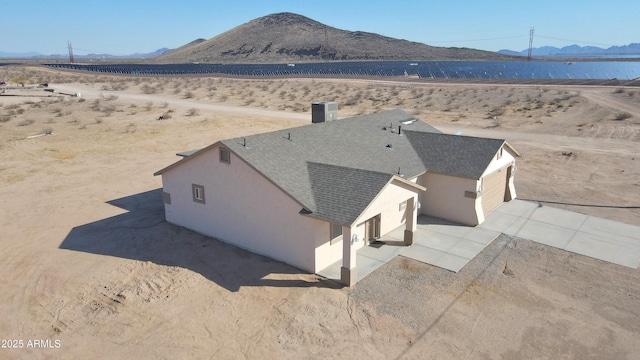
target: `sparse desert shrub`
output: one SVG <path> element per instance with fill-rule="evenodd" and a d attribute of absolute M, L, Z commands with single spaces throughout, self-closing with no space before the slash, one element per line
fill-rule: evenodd
<path fill-rule="evenodd" d="M 504 114 L 504 110 L 503 108 L 499 106 L 495 106 L 487 114 L 489 118 L 491 118 L 503 115 Z"/>
<path fill-rule="evenodd" d="M 11 120 L 11 116 L 9 115 L 1 115 L 0 118 L 0 123 L 4 123 L 9 121 Z"/>
<path fill-rule="evenodd" d="M 614 90 L 614 94 L 620 94 L 625 92 L 625 89 L 623 88 L 616 88 L 618 89 Z"/>
<path fill-rule="evenodd" d="M 165 101 L 166 102 L 162 102 L 161 105 L 162 108 L 167 108 L 169 105 L 169 103 Z"/>
<path fill-rule="evenodd" d="M 34 123 L 34 120 L 30 119 L 25 119 L 17 124 L 17 126 L 28 126 Z"/>
<path fill-rule="evenodd" d="M 104 116 L 108 116 L 110 115 L 117 110 L 115 105 L 110 105 L 112 104 L 105 106 L 102 110 L 102 112 L 106 115 Z"/>
<path fill-rule="evenodd" d="M 195 108 L 191 108 L 187 111 L 186 116 L 194 116 L 199 114 L 199 110 Z"/>
<path fill-rule="evenodd" d="M 143 84 L 141 88 L 144 94 L 155 94 L 156 92 L 156 88 L 147 84 Z"/>
<path fill-rule="evenodd" d="M 53 129 L 51 127 L 47 127 L 43 129 L 42 129 L 40 133 L 41 134 L 45 135 L 49 135 L 53 134 Z"/>
<path fill-rule="evenodd" d="M 631 114 L 627 112 L 620 112 L 615 115 L 614 120 L 618 121 L 622 121 L 632 117 L 632 114 Z"/>
<path fill-rule="evenodd" d="M 194 97 L 194 96 L 193 92 L 189 91 L 187 91 L 184 95 L 183 97 L 186 99 L 190 99 Z"/>
<path fill-rule="evenodd" d="M 78 102 L 81 103 L 86 101 L 86 99 L 81 97 L 82 98 L 78 98 Z"/>
<path fill-rule="evenodd" d="M 353 106 L 357 104 L 357 101 L 355 97 L 351 97 L 344 101 L 343 106 Z"/>
<path fill-rule="evenodd" d="M 150 111 L 153 105 L 153 102 L 149 101 L 145 103 L 145 109 L 146 111 Z"/>

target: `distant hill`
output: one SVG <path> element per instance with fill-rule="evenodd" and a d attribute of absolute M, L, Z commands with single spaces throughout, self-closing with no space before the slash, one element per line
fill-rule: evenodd
<path fill-rule="evenodd" d="M 430 46 L 420 43 L 397 39 L 367 32 L 342 30 L 331 27 L 303 16 L 291 13 L 278 13 L 265 16 L 236 27 L 206 41 L 193 42 L 155 58 L 150 62 L 159 63 L 275 63 L 332 60 L 513 60 L 513 57 L 492 52 L 465 48 L 447 48 Z"/>
<path fill-rule="evenodd" d="M 572 45 L 560 48 L 549 46 L 545 46 L 532 49 L 532 55 L 539 57 L 613 57 L 618 56 L 625 57 L 636 56 L 640 57 L 640 43 L 630 43 L 632 44 L 621 46 L 614 46 L 607 48 L 603 48 L 592 46 L 586 46 L 582 47 L 577 45 Z M 501 50 L 497 52 L 505 55 L 522 56 L 528 56 L 528 48 L 519 52 L 511 50 Z"/>
<path fill-rule="evenodd" d="M 157 57 L 171 50 L 167 48 L 162 48 L 150 53 L 136 53 L 128 55 L 93 54 L 81 55 L 74 55 L 74 59 L 87 59 L 85 60 L 99 59 L 103 60 L 108 59 L 148 59 Z M 36 52 L 20 53 L 9 53 L 0 51 L 0 58 L 32 59 L 68 59 L 68 54 L 57 54 L 45 55 Z"/>
<path fill-rule="evenodd" d="M 40 53 L 35 52 L 17 53 L 12 53 L 0 51 L 0 58 L 27 58 L 39 56 L 44 56 Z"/>

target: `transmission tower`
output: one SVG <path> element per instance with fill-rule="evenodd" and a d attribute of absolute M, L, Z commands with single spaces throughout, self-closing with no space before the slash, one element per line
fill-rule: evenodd
<path fill-rule="evenodd" d="M 70 41 L 68 41 L 68 45 L 69 57 L 70 63 L 74 63 L 74 58 L 73 54 L 72 45 Z"/>
<path fill-rule="evenodd" d="M 531 27 L 530 30 L 530 35 L 528 53 L 528 61 L 531 61 L 532 59 L 532 51 L 533 41 L 534 31 L 534 27 Z"/>
<path fill-rule="evenodd" d="M 325 27 L 324 34 L 324 45 L 322 51 L 322 55 L 321 53 L 322 58 L 326 61 L 328 61 L 330 56 L 329 43 L 328 31 Z"/>

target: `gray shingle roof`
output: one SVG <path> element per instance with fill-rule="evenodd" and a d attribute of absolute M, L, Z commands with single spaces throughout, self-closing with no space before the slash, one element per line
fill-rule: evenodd
<path fill-rule="evenodd" d="M 405 135 L 420 158 L 426 170 L 432 172 L 474 179 L 479 179 L 491 161 L 493 157 L 504 143 L 504 140 L 498 139 L 482 138 L 444 134 L 424 133 L 412 131 L 406 131 Z"/>
<path fill-rule="evenodd" d="M 387 183 L 393 178 L 393 174 L 370 171 L 325 164 L 309 162 L 307 164 L 311 187 L 315 205 L 314 211 L 309 215 L 340 224 L 351 224 L 366 208 Z"/>
<path fill-rule="evenodd" d="M 410 179 L 427 171 L 469 178 L 478 179 L 504 142 L 500 140 L 442 134 L 436 129 L 401 110 L 392 110 L 378 113 L 238 138 L 224 140 L 220 143 L 234 152 L 302 205 L 307 214 L 326 220 L 346 225 L 352 224 L 358 216 L 398 171 L 406 178 Z"/>

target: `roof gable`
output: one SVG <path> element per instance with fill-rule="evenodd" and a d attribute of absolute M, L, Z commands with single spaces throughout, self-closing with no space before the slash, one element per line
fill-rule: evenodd
<path fill-rule="evenodd" d="M 455 135 L 408 131 L 404 133 L 422 161 L 426 171 L 474 179 L 479 179 L 495 155 L 505 142 L 504 140 Z"/>
<path fill-rule="evenodd" d="M 328 221 L 345 225 L 352 224 L 376 196 L 393 178 L 393 174 L 362 170 L 332 165 L 311 162 L 307 164 L 310 179 L 311 191 L 315 206 L 311 215 Z"/>

